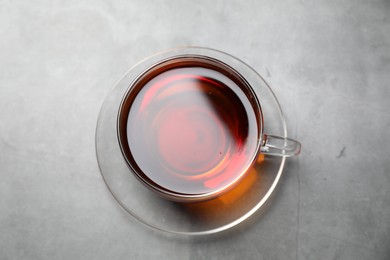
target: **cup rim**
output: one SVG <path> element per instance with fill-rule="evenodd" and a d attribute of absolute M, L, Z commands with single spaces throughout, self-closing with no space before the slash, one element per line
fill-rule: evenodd
<path fill-rule="evenodd" d="M 117 114 L 116 126 L 117 130 L 117 138 L 122 155 L 126 162 L 126 164 L 135 177 L 146 187 L 161 197 L 172 201 L 181 202 L 198 202 L 215 198 L 234 188 L 245 176 L 254 165 L 261 152 L 261 148 L 264 138 L 264 121 L 262 109 L 257 95 L 253 88 L 241 73 L 229 63 L 216 56 L 221 56 L 225 59 L 229 59 L 247 68 L 249 72 L 253 73 L 263 81 L 260 75 L 244 62 L 229 54 L 218 50 L 204 47 L 179 47 L 177 48 L 159 52 L 142 60 L 132 67 L 130 71 L 137 67 L 142 67 L 142 72 L 130 82 L 121 100 Z M 210 192 L 198 194 L 188 194 L 175 192 L 164 188 L 160 188 L 158 184 L 153 185 L 154 181 L 149 179 L 147 181 L 138 171 L 132 164 L 126 154 L 128 147 L 127 139 L 124 139 L 121 129 L 126 129 L 122 124 L 122 112 L 127 101 L 134 87 L 137 83 L 147 72 L 164 63 L 181 58 L 191 58 L 206 59 L 221 64 L 228 69 L 232 71 L 245 82 L 246 87 L 252 96 L 253 100 L 252 105 L 255 104 L 254 110 L 258 110 L 256 114 L 258 122 L 258 134 L 255 152 L 253 153 L 249 163 L 234 180 L 216 190 Z M 151 63 L 146 65 L 147 62 Z M 158 57 L 164 57 L 162 59 Z"/>

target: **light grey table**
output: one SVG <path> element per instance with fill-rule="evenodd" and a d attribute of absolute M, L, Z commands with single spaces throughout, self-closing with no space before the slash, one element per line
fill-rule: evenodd
<path fill-rule="evenodd" d="M 390 1 L 177 1 L 10 1 L 0 0 L 0 259 L 390 259 L 390 22 Z M 125 71 L 137 61 L 157 51 L 181 45 L 198 45 L 216 48 L 239 57 L 252 66 L 270 83 L 285 110 L 290 136 L 299 139 L 303 145 L 302 155 L 289 161 L 273 203 L 263 215 L 244 228 L 205 238 L 179 238 L 150 230 L 127 215 L 115 202 L 102 180 L 95 157 L 94 134 L 98 113 L 106 94 Z"/>

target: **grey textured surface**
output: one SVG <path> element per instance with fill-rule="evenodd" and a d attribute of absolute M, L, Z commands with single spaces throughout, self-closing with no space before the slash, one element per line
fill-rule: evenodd
<path fill-rule="evenodd" d="M 390 1 L 203 1 L 8 1 L 0 0 L 0 259 L 390 259 L 390 254 L 390 130 Z M 299 157 L 290 160 L 277 193 L 267 212 L 251 223 L 233 231 L 206 238 L 180 238 L 155 232 L 143 226 L 125 214 L 114 201 L 101 178 L 95 157 L 94 132 L 100 106 L 111 87 L 132 64 L 157 51 L 181 45 L 198 45 L 216 48 L 241 58 L 263 75 L 273 88 L 285 111 L 290 135 L 303 143 L 303 151 Z"/>

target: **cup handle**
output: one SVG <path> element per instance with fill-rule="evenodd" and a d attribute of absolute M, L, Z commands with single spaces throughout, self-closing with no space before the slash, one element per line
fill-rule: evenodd
<path fill-rule="evenodd" d="M 264 134 L 263 142 L 261 147 L 260 149 L 261 153 L 269 155 L 281 156 L 288 157 L 294 156 L 299 154 L 301 149 L 301 145 L 298 141 L 288 138 L 272 135 Z"/>

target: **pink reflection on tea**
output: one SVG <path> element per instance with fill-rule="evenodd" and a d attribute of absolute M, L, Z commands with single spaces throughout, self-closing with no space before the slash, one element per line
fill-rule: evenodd
<path fill-rule="evenodd" d="M 132 158 L 137 166 L 147 178 L 162 188 L 176 193 L 187 194 L 203 194 L 217 191 L 224 188 L 239 179 L 248 169 L 256 152 L 257 141 L 259 132 L 256 116 L 253 107 L 245 93 L 245 88 L 218 71 L 201 67 L 184 67 L 171 69 L 160 73 L 148 81 L 136 95 L 131 106 L 127 123 L 127 138 Z"/>

